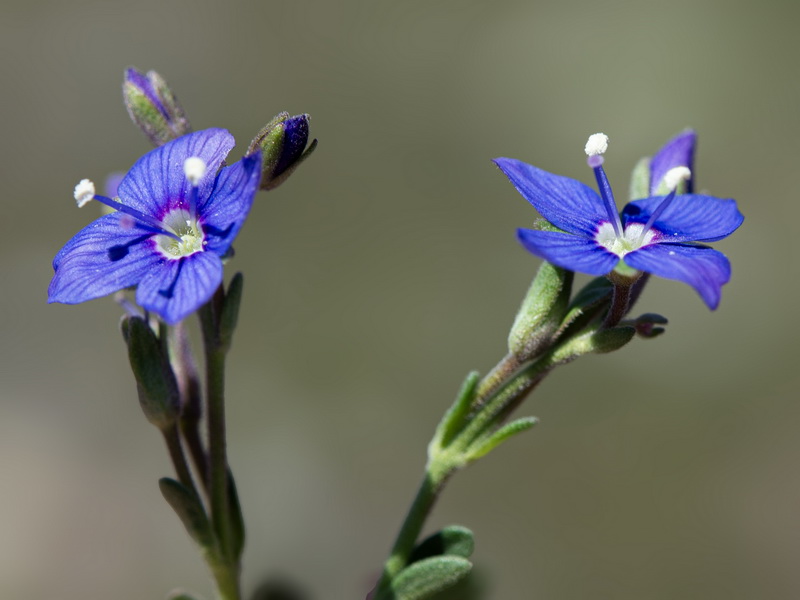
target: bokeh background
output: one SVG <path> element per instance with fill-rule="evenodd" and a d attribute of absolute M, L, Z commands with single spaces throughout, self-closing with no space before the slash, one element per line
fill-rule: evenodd
<path fill-rule="evenodd" d="M 584 359 L 554 373 L 519 412 L 540 416 L 541 425 L 453 478 L 430 520 L 429 530 L 455 522 L 472 528 L 477 538 L 475 561 L 486 598 L 701 599 L 800 598 L 800 453 L 796 317 L 800 103 L 798 3 L 778 0 L 575 1 L 238 1 L 176 0 L 3 2 L 0 8 L 0 53 L 3 209 L 0 242 L 0 598 L 54 600 L 159 598 L 178 585 L 210 598 L 211 586 L 190 541 L 160 495 L 155 480 L 171 471 L 160 437 L 140 413 L 118 328 L 120 309 L 108 299 L 77 306 L 46 305 L 52 256 L 94 213 L 76 210 L 71 194 L 76 181 L 126 169 L 150 146 L 129 122 L 119 97 L 123 67 L 158 70 L 168 78 L 197 128 L 223 126 L 234 132 L 240 153 L 260 126 L 279 111 L 310 112 L 319 149 L 285 186 L 258 199 L 229 268 L 246 274 L 246 294 L 229 370 L 230 455 L 249 528 L 243 580 L 250 591 L 266 576 L 290 581 L 314 599 L 363 598 L 381 565 L 422 473 L 426 443 L 468 369 L 487 370 L 503 355 L 507 328 L 539 262 L 519 247 L 513 234 L 536 214 L 489 161 L 498 155 L 517 158 L 592 183 L 582 150 L 587 134 L 602 130 L 612 137 L 606 168 L 622 202 L 633 163 L 688 125 L 699 130 L 699 188 L 738 200 L 747 220 L 739 233 L 718 244 L 735 268 L 719 310 L 711 314 L 689 286 L 653 280 L 637 308 L 669 316 L 669 333 L 655 341 L 638 340 L 617 354 Z"/>

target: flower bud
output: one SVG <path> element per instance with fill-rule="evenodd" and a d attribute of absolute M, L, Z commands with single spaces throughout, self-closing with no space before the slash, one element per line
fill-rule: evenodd
<path fill-rule="evenodd" d="M 541 266 L 520 308 L 510 332 L 508 340 L 509 349 L 521 363 L 535 357 L 549 345 L 552 336 L 560 326 L 568 305 L 574 273 L 544 262 Z"/>
<path fill-rule="evenodd" d="M 644 338 L 653 338 L 665 333 L 665 328 L 657 326 L 667 324 L 668 322 L 667 318 L 655 313 L 645 313 L 637 318 L 632 323 L 638 335 Z"/>
<path fill-rule="evenodd" d="M 286 112 L 281 112 L 268 123 L 257 135 L 251 143 L 247 153 L 249 155 L 258 149 L 262 150 L 262 176 L 260 186 L 262 190 L 271 190 L 283 183 L 291 174 L 313 151 L 318 143 L 315 138 L 307 148 L 309 129 L 309 114 L 291 116 Z"/>
<path fill-rule="evenodd" d="M 163 430 L 175 423 L 180 410 L 178 386 L 168 358 L 157 336 L 144 319 L 137 317 L 125 317 L 122 322 L 123 337 L 128 347 L 130 365 L 135 378 L 141 407 L 148 421 Z"/>
<path fill-rule="evenodd" d="M 123 85 L 123 99 L 127 110 L 132 120 L 150 140 L 157 147 L 192 131 L 191 127 L 184 111 L 164 79 L 156 72 L 151 70 L 144 74 L 129 66 L 126 70 Z"/>

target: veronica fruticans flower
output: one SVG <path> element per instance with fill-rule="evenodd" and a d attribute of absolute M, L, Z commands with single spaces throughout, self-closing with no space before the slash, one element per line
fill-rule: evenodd
<path fill-rule="evenodd" d="M 227 252 L 245 220 L 258 187 L 261 168 L 261 157 L 259 151 L 221 169 L 221 164 L 235 143 L 232 135 L 223 129 L 208 129 L 183 136 L 148 153 L 138 160 L 119 184 L 116 200 L 96 195 L 92 181 L 82 180 L 74 190 L 79 207 L 94 199 L 115 209 L 114 213 L 101 217 L 80 231 L 58 252 L 53 262 L 55 274 L 49 288 L 49 301 L 73 304 L 104 296 L 125 288 L 136 286 L 136 302 L 144 308 L 158 314 L 169 324 L 175 324 L 208 301 L 222 281 L 222 256 Z"/>
<path fill-rule="evenodd" d="M 723 254 L 699 242 L 716 241 L 728 236 L 741 225 L 743 218 L 734 200 L 690 193 L 675 194 L 682 181 L 691 182 L 690 169 L 693 138 L 689 141 L 687 164 L 678 164 L 687 151 L 661 152 L 652 163 L 650 194 L 655 193 L 663 179 L 670 191 L 667 195 L 653 196 L 631 202 L 618 214 L 610 185 L 602 166 L 608 139 L 603 133 L 589 137 L 585 150 L 600 190 L 600 195 L 584 184 L 566 177 L 555 175 L 514 159 L 500 158 L 494 161 L 516 188 L 544 218 L 561 231 L 518 230 L 518 238 L 528 251 L 560 267 L 597 276 L 605 275 L 616 269 L 631 269 L 685 282 L 694 288 L 712 310 L 719 305 L 722 285 L 730 279 L 730 263 Z M 670 167 L 665 174 L 654 170 Z"/>

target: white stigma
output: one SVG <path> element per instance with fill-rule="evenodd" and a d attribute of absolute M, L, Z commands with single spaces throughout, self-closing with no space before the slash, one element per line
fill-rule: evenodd
<path fill-rule="evenodd" d="M 77 203 L 78 207 L 82 207 L 92 200 L 95 195 L 95 187 L 92 181 L 88 179 L 83 179 L 74 187 L 74 197 Z"/>
<path fill-rule="evenodd" d="M 589 157 L 602 155 L 607 151 L 609 138 L 608 136 L 602 133 L 596 133 L 589 136 L 585 146 L 585 152 Z"/>
<path fill-rule="evenodd" d="M 206 172 L 206 164 L 200 157 L 190 157 L 185 160 L 184 165 L 184 172 L 186 177 L 192 185 L 196 186 L 205 174 Z"/>
<path fill-rule="evenodd" d="M 691 170 L 685 166 L 679 166 L 671 169 L 664 175 L 663 180 L 669 190 L 669 191 L 673 191 L 684 181 L 691 179 Z"/>

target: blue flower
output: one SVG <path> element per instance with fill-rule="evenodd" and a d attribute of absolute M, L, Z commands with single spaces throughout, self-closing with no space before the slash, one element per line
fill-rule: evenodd
<path fill-rule="evenodd" d="M 160 315 L 166 323 L 175 324 L 208 301 L 222 281 L 222 257 L 228 250 L 243 224 L 258 190 L 261 162 L 260 152 L 256 152 L 229 166 L 219 169 L 235 142 L 231 134 L 221 129 L 208 129 L 183 136 L 148 153 L 137 161 L 119 185 L 117 199 L 95 195 L 93 183 L 85 179 L 76 187 L 75 196 L 80 207 L 92 198 L 116 209 L 114 213 L 101 217 L 80 231 L 58 252 L 53 261 L 55 273 L 49 288 L 49 302 L 74 304 L 104 296 L 125 288 L 136 286 L 136 301 L 144 308 Z"/>
<path fill-rule="evenodd" d="M 691 165 L 694 149 L 694 132 L 685 132 L 669 142 L 651 161 L 650 193 L 654 194 L 664 182 L 670 191 L 667 195 L 655 195 L 629 203 L 619 216 L 612 192 L 602 165 L 608 138 L 602 134 L 591 136 L 586 148 L 589 164 L 594 170 L 600 193 L 573 179 L 552 174 L 517 160 L 500 158 L 494 162 L 544 218 L 561 231 L 518 229 L 518 237 L 525 248 L 535 255 L 563 268 L 599 276 L 624 267 L 684 282 L 693 287 L 712 310 L 718 306 L 722 287 L 730 278 L 730 263 L 723 254 L 699 242 L 717 241 L 728 236 L 742 224 L 743 218 L 734 200 L 690 193 L 676 194 L 676 189 L 685 180 L 687 190 L 691 189 Z"/>

